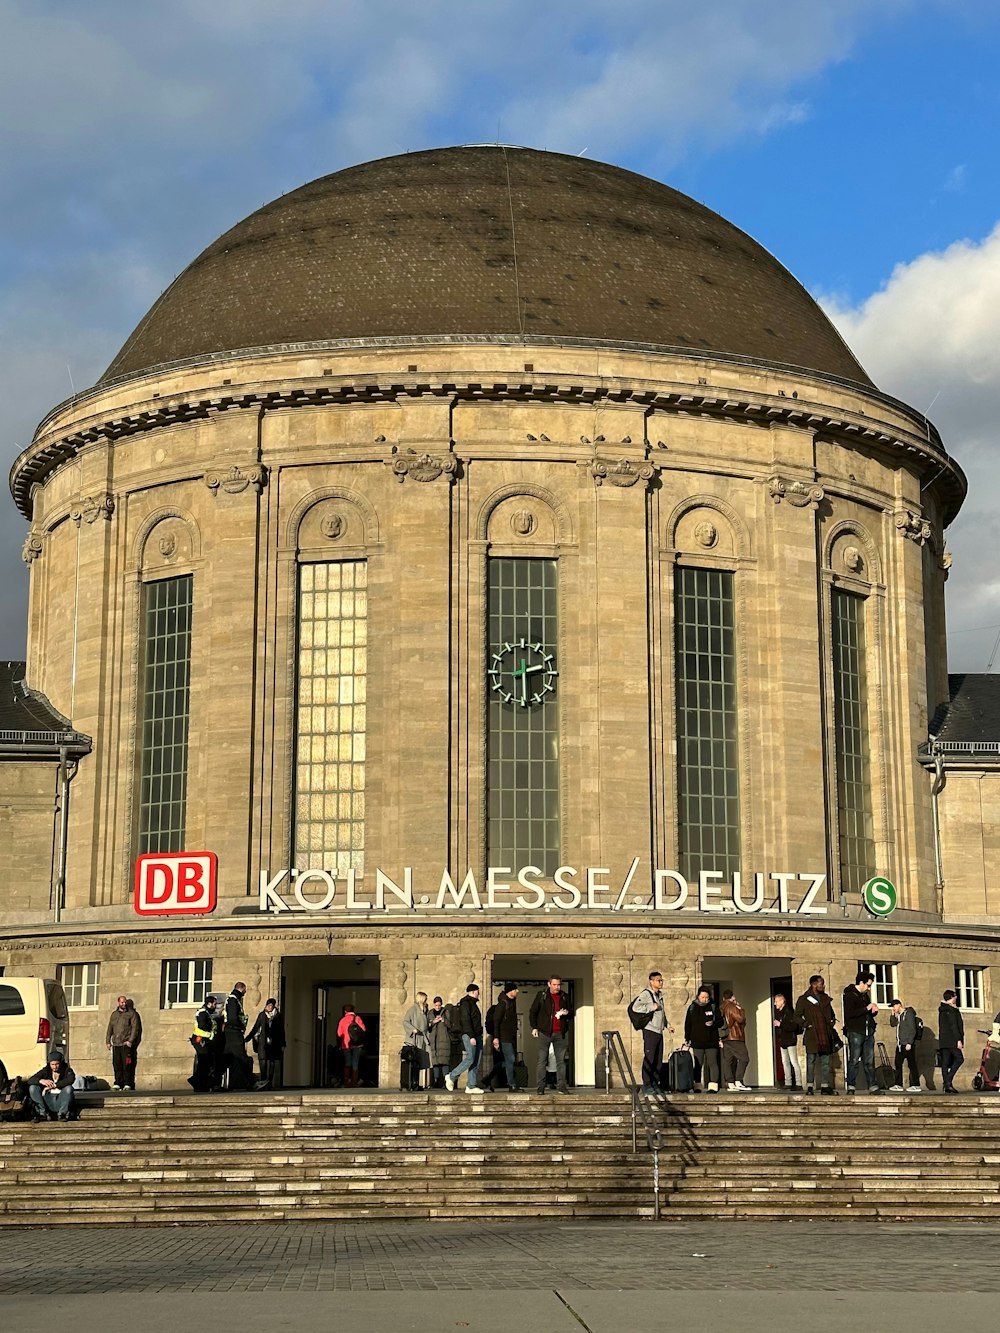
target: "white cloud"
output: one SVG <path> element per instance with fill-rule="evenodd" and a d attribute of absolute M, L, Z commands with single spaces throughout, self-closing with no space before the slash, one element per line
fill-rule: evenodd
<path fill-rule="evenodd" d="M 965 240 L 897 267 L 884 287 L 853 310 L 828 299 L 826 308 L 879 387 L 932 415 L 948 449 L 967 473 L 970 494 L 947 539 L 955 560 L 948 584 L 950 645 L 949 664 L 951 670 L 984 671 L 1000 624 L 1000 583 L 996 571 L 996 553 L 1000 546 L 1000 451 L 996 442 L 1000 403 L 1000 224 L 981 242 Z"/>

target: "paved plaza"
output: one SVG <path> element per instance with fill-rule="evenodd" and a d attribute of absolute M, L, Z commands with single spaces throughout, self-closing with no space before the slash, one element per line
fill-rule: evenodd
<path fill-rule="evenodd" d="M 995 1326 L 1000 1289 L 1000 1246 L 993 1226 L 873 1225 L 861 1216 L 856 1223 L 646 1222 L 545 1224 L 535 1217 L 518 1224 L 465 1223 L 251 1224 L 166 1228 L 84 1227 L 4 1231 L 0 1237 L 0 1302 L 5 1326 L 29 1333 L 69 1320 L 79 1328 L 121 1319 L 150 1333 L 167 1333 L 208 1320 L 214 1332 L 292 1329 L 307 1320 L 318 1327 L 381 1333 L 437 1333 L 455 1328 L 478 1333 L 615 1333 L 648 1325 L 712 1330 L 737 1324 L 747 1333 L 814 1327 L 819 1330 L 930 1330 L 971 1318 Z M 40 1187 L 66 1188 L 62 1181 L 40 1183 Z"/>

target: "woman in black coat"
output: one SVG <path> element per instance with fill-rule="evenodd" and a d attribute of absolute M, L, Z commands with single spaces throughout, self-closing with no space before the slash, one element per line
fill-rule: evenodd
<path fill-rule="evenodd" d="M 246 1041 L 251 1043 L 257 1055 L 260 1068 L 260 1078 L 256 1086 L 257 1090 L 280 1086 L 280 1067 L 286 1042 L 284 1023 L 274 998 L 269 998 L 246 1037 Z"/>

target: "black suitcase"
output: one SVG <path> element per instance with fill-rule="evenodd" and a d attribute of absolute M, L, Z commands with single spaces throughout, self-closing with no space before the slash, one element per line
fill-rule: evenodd
<path fill-rule="evenodd" d="M 400 1051 L 400 1090 L 406 1092 L 419 1090 L 419 1079 L 421 1064 L 421 1055 L 417 1048 L 405 1044 Z"/>
<path fill-rule="evenodd" d="M 695 1064 L 690 1051 L 678 1049 L 672 1052 L 665 1063 L 661 1067 L 661 1087 L 663 1091 L 673 1094 L 682 1094 L 694 1092 Z"/>
<path fill-rule="evenodd" d="M 895 1084 L 895 1069 L 889 1058 L 885 1044 L 878 1041 L 876 1060 L 876 1083 L 884 1091 L 890 1090 Z"/>

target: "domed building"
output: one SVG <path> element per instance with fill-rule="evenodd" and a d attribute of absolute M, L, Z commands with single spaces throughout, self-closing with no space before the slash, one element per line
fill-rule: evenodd
<path fill-rule="evenodd" d="M 206 992 L 247 981 L 249 1011 L 278 996 L 289 1035 L 285 1082 L 324 1085 L 343 1002 L 355 1003 L 368 1025 L 369 1079 L 395 1080 L 403 1014 L 418 990 L 453 1000 L 475 979 L 486 1003 L 502 981 L 520 983 L 520 1005 L 554 972 L 573 989 L 572 1078 L 593 1085 L 605 1028 L 629 1029 L 623 1007 L 656 965 L 666 974 L 667 1011 L 677 1024 L 699 980 L 733 989 L 749 1012 L 753 1082 L 777 1081 L 769 1003 L 821 971 L 835 997 L 867 963 L 883 1002 L 900 991 L 933 1028 L 940 991 L 957 983 L 965 1009 L 987 1012 L 1000 940 L 992 883 L 997 851 L 983 797 L 994 789 L 1000 711 L 988 681 L 946 675 L 944 533 L 963 501 L 966 481 L 929 420 L 876 388 L 812 297 L 771 255 L 728 221 L 666 186 L 612 166 L 546 152 L 489 145 L 411 153 L 334 173 L 270 203 L 209 246 L 155 303 L 94 387 L 51 411 L 11 471 L 11 493 L 26 522 L 31 582 L 27 668 L 9 667 L 2 804 L 8 867 L 0 910 L 0 960 L 9 973 L 60 976 L 74 1011 L 73 1062 L 101 1061 L 105 1019 L 117 993 L 133 995 L 146 1023 L 144 1085 L 177 1086 L 189 1071 L 191 1014 Z M 524 1015 L 520 1046 L 531 1068 L 535 1046 Z"/>

